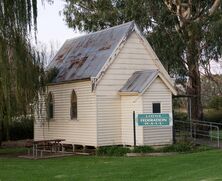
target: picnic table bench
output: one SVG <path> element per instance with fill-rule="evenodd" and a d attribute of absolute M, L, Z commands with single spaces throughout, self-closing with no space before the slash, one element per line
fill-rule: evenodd
<path fill-rule="evenodd" d="M 60 151 L 61 143 L 63 141 L 65 141 L 65 139 L 48 139 L 44 140 L 35 140 L 28 143 L 26 147 L 30 148 L 28 149 L 32 148 L 32 153 L 33 155 L 31 156 L 36 157 L 38 156 L 38 151 L 40 151 L 41 155 L 42 158 L 42 153 L 45 152 L 49 151 L 51 152 L 55 152 L 55 153 L 59 151 Z M 29 153 L 30 155 L 30 150 Z"/>

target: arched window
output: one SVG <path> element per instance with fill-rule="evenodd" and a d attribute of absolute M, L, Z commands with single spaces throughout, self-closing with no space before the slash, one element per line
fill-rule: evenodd
<path fill-rule="evenodd" d="M 77 119 L 77 97 L 75 92 L 73 89 L 71 96 L 71 100 L 70 115 L 71 119 Z"/>
<path fill-rule="evenodd" d="M 49 92 L 48 97 L 48 109 L 47 110 L 48 118 L 51 119 L 54 117 L 54 105 L 53 96 L 51 92 Z"/>

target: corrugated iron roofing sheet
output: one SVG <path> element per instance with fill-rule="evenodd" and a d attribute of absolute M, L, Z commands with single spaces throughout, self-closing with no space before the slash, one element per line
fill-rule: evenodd
<path fill-rule="evenodd" d="M 159 71 L 155 69 L 156 70 L 151 70 L 137 71 L 132 74 L 132 75 L 124 85 L 119 91 L 120 92 L 135 92 L 142 93 L 147 86 L 152 83 L 152 82 L 155 78 L 158 75 Z"/>
<path fill-rule="evenodd" d="M 84 79 L 96 76 L 102 68 L 111 55 L 118 45 L 123 39 L 128 37 L 134 27 L 134 21 L 117 26 L 100 31 L 72 39 L 66 41 L 53 59 L 50 63 L 47 69 L 54 68 L 54 67 L 58 69 L 58 73 L 56 78 L 52 81 L 55 83 L 74 80 Z"/>

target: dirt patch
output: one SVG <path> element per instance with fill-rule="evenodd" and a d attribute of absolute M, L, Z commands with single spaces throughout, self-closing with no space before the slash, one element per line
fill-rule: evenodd
<path fill-rule="evenodd" d="M 32 141 L 28 139 L 24 140 L 10 141 L 8 141 L 2 142 L 2 144 L 0 148 L 0 157 L 3 158 L 18 157 L 18 156 L 23 154 L 27 154 L 27 148 L 25 148 L 26 145 L 28 141 Z"/>
<path fill-rule="evenodd" d="M 0 158 L 16 158 L 20 156 L 20 155 L 24 155 L 25 154 L 24 150 L 23 152 L 15 153 L 0 153 Z"/>

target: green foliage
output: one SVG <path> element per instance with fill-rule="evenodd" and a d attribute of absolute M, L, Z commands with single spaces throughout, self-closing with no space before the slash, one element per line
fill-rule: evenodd
<path fill-rule="evenodd" d="M 208 146 L 202 145 L 196 145 L 192 143 L 187 141 L 188 142 L 179 142 L 175 144 L 169 145 L 162 148 L 157 149 L 158 152 L 174 152 L 183 153 L 198 152 L 210 150 L 214 149 L 213 148 Z"/>
<path fill-rule="evenodd" d="M 132 151 L 134 153 L 150 153 L 155 152 L 155 149 L 153 147 L 149 146 L 139 146 L 135 147 Z"/>
<path fill-rule="evenodd" d="M 221 96 L 218 96 L 222 94 L 222 85 L 221 87 L 222 81 L 222 75 L 212 75 L 210 76 L 202 76 L 201 79 L 201 85 L 202 87 L 201 91 L 203 104 L 205 108 L 215 108 L 214 103 L 212 101 L 218 97 L 219 100 Z"/>
<path fill-rule="evenodd" d="M 45 79 L 45 83 L 52 83 L 53 79 L 56 78 L 56 77 L 58 73 L 58 69 L 55 67 L 51 69 L 46 71 Z"/>
<path fill-rule="evenodd" d="M 19 118 L 15 120 L 13 120 L 9 128 L 10 139 L 13 140 L 31 139 L 33 139 L 33 128 L 34 118 L 25 117 L 23 118 Z"/>
<path fill-rule="evenodd" d="M 33 114 L 33 107 L 38 100 L 38 93 L 43 90 L 44 82 L 42 77 L 44 76 L 43 65 L 40 54 L 32 46 L 30 42 L 30 36 L 33 31 L 35 35 L 37 27 L 37 0 L 16 0 L 10 1 L 6 0 L 2 0 L 0 4 L 0 145 L 1 143 L 3 128 L 8 140 L 10 136 L 9 132 L 9 128 L 12 123 L 12 121 L 15 117 L 24 116 L 28 114 Z"/>
<path fill-rule="evenodd" d="M 129 152 L 136 153 L 146 153 L 165 152 L 176 152 L 180 153 L 193 152 L 204 151 L 210 149 L 209 147 L 205 146 L 197 146 L 187 141 L 188 142 L 180 142 L 175 144 L 169 145 L 163 147 L 157 148 L 156 149 L 150 146 L 138 146 L 134 148 L 131 150 L 130 148 L 119 146 L 106 146 L 97 148 L 96 153 L 97 156 L 123 156 L 127 153 L 131 153 Z"/>
<path fill-rule="evenodd" d="M 194 152 L 199 152 L 211 150 L 215 149 L 206 145 L 201 145 L 196 147 L 195 147 L 193 151 Z"/>
<path fill-rule="evenodd" d="M 221 107 L 222 109 L 222 96 L 215 96 L 213 97 L 212 97 L 209 103 L 209 107 L 212 108 L 219 110 Z"/>
<path fill-rule="evenodd" d="M 176 143 L 178 144 L 174 144 L 161 148 L 160 151 L 163 152 L 190 152 L 194 150 L 194 145 L 190 143 Z"/>
<path fill-rule="evenodd" d="M 17 117 L 15 120 L 14 118 L 8 128 L 9 133 L 8 133 L 10 137 L 10 140 L 16 140 L 29 139 L 33 139 L 33 126 L 34 118 L 32 117 L 26 117 L 20 116 L 22 117 Z M 6 130 L 8 129 L 3 129 L 2 136 L 2 140 L 7 140 L 7 134 Z"/>
<path fill-rule="evenodd" d="M 174 115 L 173 119 L 176 120 L 180 120 L 184 121 L 188 120 L 188 114 L 185 112 L 179 112 L 175 111 L 173 117 Z"/>
<path fill-rule="evenodd" d="M 221 139 L 222 141 L 222 131 L 219 131 L 219 132 L 216 130 L 210 130 L 209 133 L 210 138 L 213 140 L 218 140 L 218 136 L 220 141 Z"/>
<path fill-rule="evenodd" d="M 101 147 L 97 148 L 96 153 L 99 156 L 123 156 L 127 153 L 130 152 L 130 149 L 126 147 L 118 146 L 103 146 L 105 147 Z"/>
<path fill-rule="evenodd" d="M 216 110 L 218 109 L 204 109 L 204 121 L 215 122 L 217 122 L 222 123 L 222 109 Z"/>

